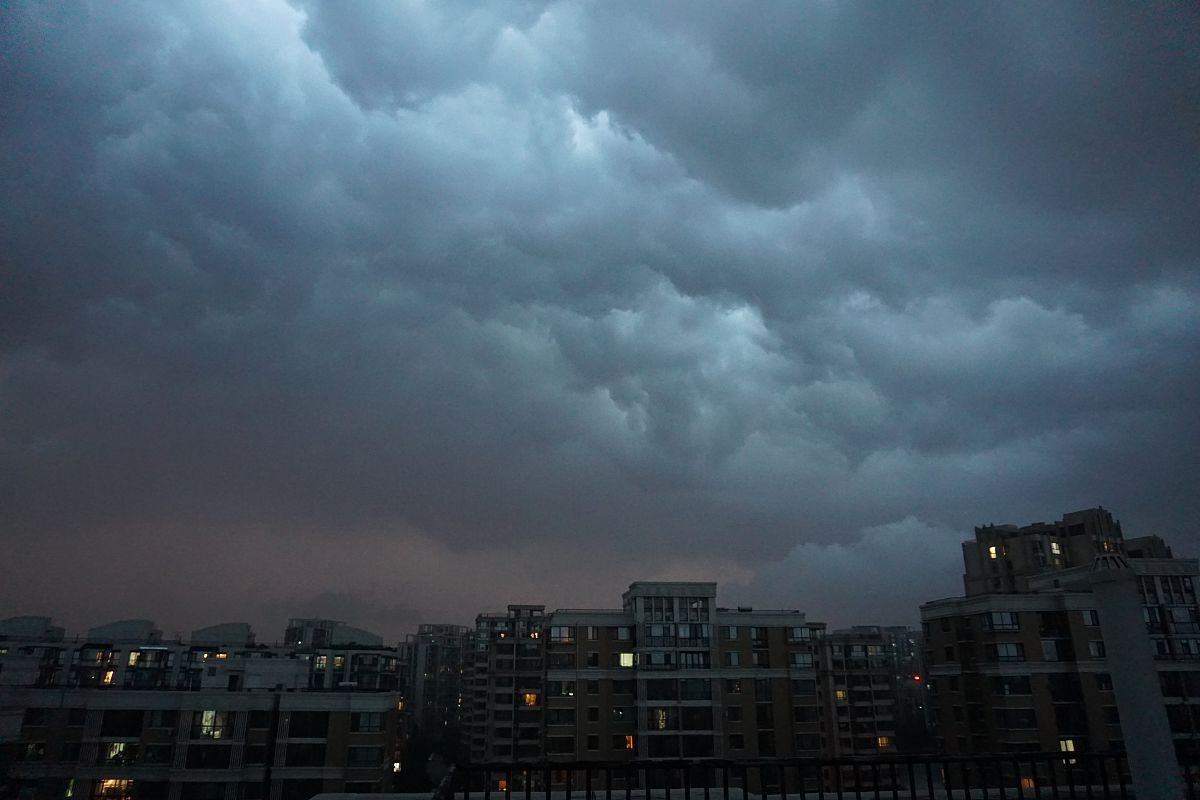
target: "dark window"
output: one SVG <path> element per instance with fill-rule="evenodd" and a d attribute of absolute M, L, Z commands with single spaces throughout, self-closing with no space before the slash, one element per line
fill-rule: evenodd
<path fill-rule="evenodd" d="M 378 732 L 384 730 L 384 716 L 382 712 L 360 712 L 352 714 L 351 725 L 351 732 Z"/>
<path fill-rule="evenodd" d="M 309 800 L 323 791 L 323 781 L 319 779 L 294 779 L 282 781 L 282 787 L 281 800 Z"/>
<path fill-rule="evenodd" d="M 744 749 L 744 736 L 741 734 L 729 734 L 729 749 L 738 750 Z"/>
<path fill-rule="evenodd" d="M 231 745 L 204 745 L 192 744 L 187 748 L 186 763 L 186 769 L 228 769 L 230 761 Z"/>
<path fill-rule="evenodd" d="M 143 723 L 144 712 L 140 710 L 106 710 L 103 715 L 101 730 L 101 736 L 128 737 L 137 737 L 141 735 Z"/>
<path fill-rule="evenodd" d="M 598 722 L 600 716 L 598 707 L 588 707 L 586 713 L 586 718 L 588 722 Z"/>
<path fill-rule="evenodd" d="M 666 736 L 647 736 L 645 740 L 648 756 L 652 758 L 673 757 L 678 757 L 680 753 L 678 736 L 673 735 Z"/>
<path fill-rule="evenodd" d="M 83 726 L 86 722 L 87 712 L 85 708 L 72 708 L 68 710 L 67 721 L 68 726 L 77 727 Z"/>
<path fill-rule="evenodd" d="M 697 707 L 685 706 L 680 709 L 681 726 L 682 730 L 710 730 L 714 727 L 713 722 L 713 710 L 711 706 Z"/>
<path fill-rule="evenodd" d="M 26 727 L 46 726 L 47 722 L 47 718 L 46 709 L 42 708 L 29 708 L 24 711 L 23 724 Z"/>
<path fill-rule="evenodd" d="M 153 744 L 144 746 L 143 755 L 143 762 L 149 764 L 168 764 L 172 762 L 173 749 L 172 745 L 166 744 Z"/>
<path fill-rule="evenodd" d="M 586 690 L 589 695 L 599 694 L 600 688 L 598 680 L 588 680 L 586 683 Z"/>
<path fill-rule="evenodd" d="M 269 727 L 270 713 L 265 710 L 254 710 L 249 713 L 248 727 L 251 729 L 265 729 Z"/>
<path fill-rule="evenodd" d="M 549 754 L 573 754 L 575 749 L 575 741 L 574 737 L 568 736 L 549 736 L 546 740 L 546 752 Z"/>
<path fill-rule="evenodd" d="M 677 699 L 677 681 L 673 680 L 668 680 L 659 679 L 646 681 L 646 699 L 651 700 L 673 700 Z"/>
<path fill-rule="evenodd" d="M 765 731 L 758 734 L 759 755 L 765 757 L 773 757 L 776 753 L 774 733 L 770 731 Z"/>
<path fill-rule="evenodd" d="M 328 730 L 328 712 L 308 711 L 295 711 L 291 713 L 288 734 L 289 738 L 325 738 Z"/>
<path fill-rule="evenodd" d="M 226 784 L 222 782 L 183 782 L 181 796 L 182 800 L 224 800 L 226 788 Z"/>
<path fill-rule="evenodd" d="M 712 757 L 714 754 L 714 741 L 712 735 L 697 736 L 699 735 L 686 735 L 681 737 L 682 757 Z"/>
<path fill-rule="evenodd" d="M 264 745 L 248 745 L 245 749 L 245 763 L 249 765 L 261 765 L 266 763 L 267 759 L 267 747 Z"/>
<path fill-rule="evenodd" d="M 725 717 L 727 721 L 733 722 L 742 721 L 742 706 L 732 705 L 725 708 Z"/>
<path fill-rule="evenodd" d="M 286 754 L 286 766 L 324 766 L 325 760 L 325 744 L 288 744 Z"/>
<path fill-rule="evenodd" d="M 364 768 L 368 767 L 377 768 L 382 766 L 383 762 L 383 748 L 378 746 L 368 747 L 357 746 L 348 748 L 348 752 L 347 767 Z"/>

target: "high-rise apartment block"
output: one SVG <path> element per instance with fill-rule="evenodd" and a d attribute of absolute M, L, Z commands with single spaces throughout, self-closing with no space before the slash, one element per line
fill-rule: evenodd
<path fill-rule="evenodd" d="M 424 736 L 436 738 L 458 729 L 463 695 L 464 654 L 470 654 L 470 629 L 464 626 L 448 624 L 421 624 L 415 634 L 408 635 L 401 647 L 407 678 L 405 693 L 409 711 L 417 732 Z"/>
<path fill-rule="evenodd" d="M 895 629 L 863 629 L 826 639 L 824 623 L 809 622 L 800 611 L 717 607 L 715 583 L 683 582 L 636 582 L 623 595 L 621 608 L 547 610 L 541 605 L 510 606 L 506 612 L 478 616 L 471 646 L 464 713 L 466 739 L 472 761 L 596 760 L 601 761 L 692 758 L 748 758 L 892 752 L 896 747 Z"/>
<path fill-rule="evenodd" d="M 1120 556 L 1136 576 L 1141 615 L 1146 630 L 1137 632 L 1137 645 L 1151 651 L 1161 689 L 1161 698 L 1181 760 L 1195 761 L 1200 733 L 1200 613 L 1195 586 L 1200 573 L 1196 559 L 1173 558 L 1170 549 L 1157 536 L 1124 540 L 1119 523 L 1103 507 L 1066 514 L 1061 521 L 1023 526 L 988 526 L 976 528 L 975 540 L 963 544 L 966 596 L 929 602 L 921 607 L 928 670 L 937 709 L 937 749 L 953 754 L 1035 751 L 1120 751 L 1125 745 L 1112 674 L 1127 654 L 1104 639 L 1103 616 L 1092 581 L 1094 563 Z"/>
<path fill-rule="evenodd" d="M 248 624 L 233 623 L 196 630 L 188 640 L 169 640 L 148 620 L 125 621 L 95 628 L 73 641 L 45 618 L 27 617 L 0 621 L 0 733 L 5 781 L 33 800 L 82 797 L 91 800 L 305 800 L 322 791 L 387 791 L 391 786 L 400 728 L 396 650 L 381 645 L 379 637 L 330 620 L 293 620 L 287 632 L 288 645 L 257 645 Z"/>

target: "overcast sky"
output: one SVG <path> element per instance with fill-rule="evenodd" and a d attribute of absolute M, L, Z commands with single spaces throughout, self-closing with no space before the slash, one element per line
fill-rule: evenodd
<path fill-rule="evenodd" d="M 524 601 L 559 607 L 612 606 L 635 579 L 718 580 L 723 601 L 801 609 L 830 624 L 915 622 L 919 602 L 961 592 L 961 542 L 976 524 L 1039 521 L 1103 503 L 1132 535 L 1161 533 L 1184 555 L 1200 553 L 1200 18 L 1196 4 L 724 2 L 178 2 L 147 2 L 7 3 L 0 28 L 0 614 L 48 613 L 73 630 L 119 617 L 154 617 L 167 632 L 238 618 L 273 640 L 291 614 L 329 614 L 397 638 L 420 621 L 470 622 L 476 612 Z"/>

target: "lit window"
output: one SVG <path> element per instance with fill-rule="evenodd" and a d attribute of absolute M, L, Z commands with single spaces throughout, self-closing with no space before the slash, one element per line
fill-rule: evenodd
<path fill-rule="evenodd" d="M 536 706 L 538 703 L 538 695 L 535 693 L 523 693 L 523 704 L 526 706 Z"/>
<path fill-rule="evenodd" d="M 835 692 L 835 698 L 840 701 L 846 700 L 847 696 L 846 690 L 842 689 L 836 689 Z"/>
<path fill-rule="evenodd" d="M 115 675 L 115 671 L 111 670 L 107 670 L 105 673 L 102 681 L 103 685 L 112 685 L 114 681 Z"/>
<path fill-rule="evenodd" d="M 401 772 L 401 762 L 397 761 L 392 763 L 392 769 L 395 774 Z"/>
<path fill-rule="evenodd" d="M 1059 742 L 1060 751 L 1066 753 L 1074 753 L 1076 750 L 1074 739 L 1060 739 Z M 1074 765 L 1077 761 L 1075 758 L 1064 759 L 1064 763 Z"/>
<path fill-rule="evenodd" d="M 335 670 L 340 670 L 344 668 L 345 661 L 345 657 L 340 655 L 335 655 L 333 661 L 333 666 Z"/>
<path fill-rule="evenodd" d="M 134 667 L 137 665 L 140 655 L 140 651 L 130 651 L 128 662 L 128 667 Z"/>
<path fill-rule="evenodd" d="M 624 738 L 624 749 L 629 750 L 634 750 L 634 735 L 626 735 Z"/>
<path fill-rule="evenodd" d="M 314 660 L 314 669 L 319 670 L 325 670 L 328 665 L 328 657 L 325 655 L 318 655 Z"/>
<path fill-rule="evenodd" d="M 1023 776 L 1020 781 L 1020 785 L 1022 789 L 1035 789 L 1035 781 L 1033 777 L 1027 776 Z"/>
<path fill-rule="evenodd" d="M 223 653 L 216 653 L 215 658 L 219 660 L 223 660 L 227 659 L 228 655 L 228 654 L 221 652 Z"/>
<path fill-rule="evenodd" d="M 1061 555 L 1061 546 L 1059 542 L 1053 541 L 1050 544 L 1050 550 L 1052 554 L 1057 555 Z"/>
<path fill-rule="evenodd" d="M 890 738 L 886 736 L 877 736 L 877 746 L 880 748 L 884 748 L 890 746 Z"/>
<path fill-rule="evenodd" d="M 534 630 L 529 633 L 529 638 L 535 640 L 539 639 L 540 635 L 539 631 Z M 501 783 L 505 783 L 502 779 Z"/>
<path fill-rule="evenodd" d="M 993 560 L 998 559 L 998 550 L 997 546 L 993 545 L 994 546 L 989 546 L 988 550 L 989 558 Z"/>
<path fill-rule="evenodd" d="M 508 785 L 506 779 L 502 778 L 498 780 L 497 789 L 502 792 L 507 791 Z"/>
<path fill-rule="evenodd" d="M 631 652 L 623 652 L 619 654 L 619 666 L 623 668 L 632 668 L 634 665 L 634 654 Z"/>

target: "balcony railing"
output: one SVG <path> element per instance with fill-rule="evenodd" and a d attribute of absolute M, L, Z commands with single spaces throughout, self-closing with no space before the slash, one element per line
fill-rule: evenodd
<path fill-rule="evenodd" d="M 1036 798 L 1132 798 L 1133 791 L 1124 754 L 1114 753 L 1019 753 L 989 756 L 905 755 L 836 759 L 792 758 L 734 761 L 712 759 L 611 762 L 552 762 L 471 764 L 458 768 L 450 785 L 441 793 L 444 800 L 687 800 L 843 800 L 847 798 L 879 800 L 957 800 L 961 798 L 1032 800 Z M 1187 799 L 1200 800 L 1192 773 L 1187 774 Z"/>

